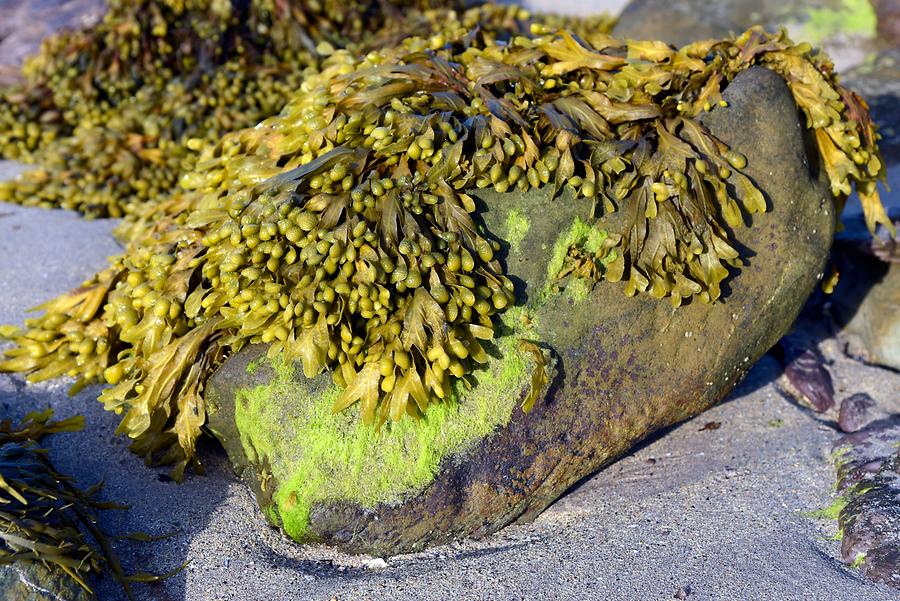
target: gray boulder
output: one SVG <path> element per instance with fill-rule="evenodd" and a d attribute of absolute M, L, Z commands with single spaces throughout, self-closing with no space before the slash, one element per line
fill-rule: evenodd
<path fill-rule="evenodd" d="M 811 157 L 792 97 L 781 77 L 761 67 L 740 74 L 723 94 L 730 108 L 714 110 L 703 118 L 714 133 L 748 158 L 747 174 L 762 187 L 771 209 L 734 233 L 747 263 L 730 279 L 721 301 L 709 306 L 695 301 L 678 308 L 646 296 L 625 297 L 622 284 L 603 283 L 577 294 L 567 290 L 546 296 L 546 276 L 556 244 L 588 210 L 587 201 L 549 198 L 548 192 L 478 194 L 486 227 L 507 242 L 502 255 L 528 309 L 513 308 L 504 313 L 505 334 L 497 340 L 497 352 L 469 390 L 459 389 L 459 401 L 437 404 L 419 424 L 409 419 L 377 432 L 361 425 L 355 415 L 329 413 L 335 391 L 327 374 L 307 381 L 298 369 L 262 359 L 263 349 L 250 347 L 226 361 L 208 385 L 209 427 L 223 444 L 237 471 L 252 485 L 266 517 L 299 542 L 324 542 L 349 551 L 385 555 L 408 552 L 463 536 L 485 536 L 511 523 L 532 520 L 577 481 L 614 461 L 653 432 L 692 417 L 724 398 L 742 376 L 788 329 L 820 278 L 834 232 L 834 207 L 827 183 Z M 537 361 L 552 364 L 553 379 L 529 413 L 519 408 Z M 523 349 L 518 338 L 526 338 L 537 346 Z"/>

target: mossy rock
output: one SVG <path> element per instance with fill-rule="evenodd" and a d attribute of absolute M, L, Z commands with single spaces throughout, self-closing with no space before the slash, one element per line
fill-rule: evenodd
<path fill-rule="evenodd" d="M 782 27 L 787 27 L 791 36 L 796 39 L 818 44 L 839 36 L 861 39 L 875 37 L 877 19 L 875 11 L 868 0 L 757 0 L 751 3 L 744 0 L 719 0 L 712 2 L 705 0 L 632 0 L 623 9 L 614 29 L 614 34 L 619 38 L 660 40 L 679 46 L 701 39 L 718 39 L 759 24 L 769 31 L 776 31 Z"/>
<path fill-rule="evenodd" d="M 329 412 L 335 391 L 327 374 L 307 381 L 300 370 L 264 360 L 262 348 L 252 346 L 226 361 L 208 385 L 209 427 L 224 445 L 237 471 L 253 484 L 265 516 L 299 542 L 325 542 L 349 551 L 385 555 L 411 551 L 464 536 L 483 536 L 513 522 L 531 520 L 576 482 L 617 458 L 653 432 L 695 415 L 722 399 L 750 367 L 786 332 L 820 278 L 834 231 L 834 208 L 828 185 L 810 148 L 789 90 L 779 76 L 758 66 L 738 76 L 724 94 L 730 108 L 717 108 L 703 118 L 715 135 L 748 158 L 747 172 L 764 191 L 770 210 L 734 233 L 746 265 L 734 271 L 720 301 L 711 305 L 694 300 L 676 309 L 665 300 L 624 296 L 622 283 L 569 283 L 561 290 L 548 279 L 571 239 L 592 245 L 626 213 L 622 210 L 593 228 L 581 221 L 590 211 L 590 200 L 552 197 L 549 190 L 504 194 L 476 192 L 486 228 L 503 241 L 501 255 L 517 287 L 518 306 L 506 312 L 490 363 L 477 373 L 471 390 L 458 386 L 453 401 L 432 407 L 423 421 L 404 420 L 376 431 L 361 424 L 353 409 L 337 416 Z M 548 362 L 554 377 L 528 413 L 522 410 L 536 362 Z"/>

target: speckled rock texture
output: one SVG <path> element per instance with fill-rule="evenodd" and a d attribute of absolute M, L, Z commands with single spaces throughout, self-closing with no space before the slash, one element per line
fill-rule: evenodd
<path fill-rule="evenodd" d="M 0 598 L 10 601 L 89 601 L 95 597 L 80 586 L 60 568 L 55 566 L 47 566 L 40 563 L 19 561 L 12 564 L 0 566 Z"/>
<path fill-rule="evenodd" d="M 895 416 L 872 424 L 864 430 L 844 437 L 836 445 L 838 487 L 847 501 L 837 518 L 842 532 L 841 555 L 845 562 L 858 567 L 862 575 L 869 579 L 900 589 L 900 453 L 897 449 L 897 442 L 900 438 L 900 418 Z"/>
<path fill-rule="evenodd" d="M 480 194 L 486 228 L 502 238 L 511 209 L 529 217 L 530 227 L 516 246 L 505 249 L 507 268 L 519 287 L 520 302 L 530 303 L 536 341 L 555 358 L 558 372 L 547 395 L 527 414 L 515 409 L 507 425 L 494 431 L 465 453 L 445 458 L 432 483 L 390 502 L 367 508 L 338 500 L 313 506 L 302 542 L 324 542 L 352 552 L 391 555 L 466 536 L 482 537 L 511 523 L 532 520 L 572 485 L 622 455 L 651 433 L 697 414 L 723 398 L 750 368 L 789 328 L 821 276 L 834 231 L 834 208 L 828 188 L 812 158 L 790 94 L 780 76 L 756 67 L 738 77 L 724 94 L 730 108 L 715 110 L 704 117 L 709 128 L 729 145 L 748 156 L 747 172 L 763 189 L 771 210 L 734 234 L 747 264 L 729 280 L 721 301 L 711 306 L 694 301 L 678 309 L 646 296 L 626 298 L 620 284 L 600 283 L 582 300 L 561 294 L 537 304 L 555 237 L 589 209 L 587 202 L 548 198 L 547 192 L 518 195 Z M 229 433 L 227 422 L 233 418 L 235 392 L 247 385 L 246 362 L 240 355 L 225 364 L 210 385 L 219 411 L 209 416 L 214 431 Z M 247 459 L 226 433 L 223 443 L 235 465 L 247 465 Z"/>

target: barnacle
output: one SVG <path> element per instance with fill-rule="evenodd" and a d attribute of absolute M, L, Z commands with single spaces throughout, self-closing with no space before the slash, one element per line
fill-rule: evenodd
<path fill-rule="evenodd" d="M 99 400 L 123 417 L 119 430 L 134 439 L 134 449 L 149 459 L 176 464 L 175 476 L 196 462 L 193 448 L 205 421 L 203 389 L 207 377 L 225 357 L 253 341 L 270 344 L 269 354 L 301 361 L 307 377 L 328 369 L 342 390 L 335 411 L 359 404 L 362 419 L 377 425 L 421 412 L 447 395 L 452 378 L 463 378 L 485 360 L 485 346 L 494 336 L 494 316 L 516 300 L 499 258 L 497 241 L 480 227 L 472 191 L 567 187 L 594 202 L 591 226 L 606 215 L 621 215 L 620 225 L 574 237 L 556 276 L 624 282 L 625 293 L 715 302 L 722 282 L 741 261 L 729 233 L 749 214 L 767 210 L 761 193 L 743 171 L 747 159 L 715 138 L 696 118 L 721 103 L 721 91 L 737 73 L 758 64 L 784 75 L 814 131 L 836 194 L 845 195 L 854 183 L 869 199 L 863 203 L 874 227 L 881 220 L 874 182 L 884 173 L 864 103 L 836 83 L 829 62 L 784 37 L 752 29 L 736 39 L 700 42 L 677 50 L 657 42 L 623 42 L 599 32 L 583 37 L 536 21 L 529 35 L 502 36 L 458 22 L 429 37 L 410 37 L 360 56 L 350 50 L 335 50 L 304 81 L 280 114 L 204 148 L 191 172 L 180 177 L 180 190 L 141 209 L 126 252 L 86 285 L 43 306 L 44 315 L 28 321 L 0 370 L 28 372 L 30 381 L 65 374 L 79 377 L 79 385 L 102 377 L 110 384 Z M 828 99 L 824 111 L 811 98 Z"/>
<path fill-rule="evenodd" d="M 129 582 L 151 581 L 166 577 L 147 574 L 126 575 L 107 535 L 97 526 L 95 513 L 104 509 L 124 509 L 119 505 L 96 500 L 99 485 L 86 489 L 78 489 L 69 477 L 57 472 L 39 442 L 45 435 L 80 430 L 83 426 L 83 417 L 79 416 L 59 421 L 51 421 L 52 411 L 30 414 L 16 427 L 8 419 L 0 422 L 0 536 L 0 564 L 33 561 L 57 567 L 90 593 L 89 577 L 108 574 L 122 584 L 128 597 L 132 598 Z M 134 538 L 148 538 L 142 535 Z"/>

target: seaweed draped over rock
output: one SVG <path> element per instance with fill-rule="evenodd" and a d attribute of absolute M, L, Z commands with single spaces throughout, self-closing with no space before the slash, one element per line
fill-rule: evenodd
<path fill-rule="evenodd" d="M 452 378 L 464 378 L 486 358 L 485 344 L 495 336 L 494 316 L 515 301 L 513 287 L 496 255 L 499 241 L 481 228 L 471 190 L 568 186 L 594 201 L 594 214 L 621 217 L 598 235 L 579 240 L 564 255 L 559 273 L 624 283 L 625 293 L 668 297 L 675 306 L 688 298 L 715 303 L 722 283 L 741 262 L 730 233 L 750 214 L 766 211 L 765 198 L 742 171 L 747 160 L 711 135 L 695 117 L 721 103 L 720 92 L 736 74 L 758 64 L 782 74 L 814 133 L 835 194 L 843 199 L 855 183 L 871 225 L 887 224 L 874 184 L 884 170 L 864 101 L 836 83 L 830 63 L 807 47 L 753 28 L 735 39 L 697 42 L 677 50 L 658 42 L 620 41 L 600 32 L 587 38 L 534 25 L 534 37 L 517 36 L 502 44 L 475 31 L 439 41 L 414 38 L 358 59 L 345 50 L 334 53 L 278 116 L 231 135 L 203 153 L 194 171 L 181 179 L 185 191 L 147 209 L 140 235 L 110 267 L 82 287 L 43 305 L 44 315 L 28 322 L 26 332 L 7 332 L 16 342 L 0 370 L 28 372 L 31 381 L 67 374 L 80 377 L 77 386 L 104 377 L 112 386 L 100 395 L 106 407 L 124 415 L 119 430 L 134 439 L 133 449 L 150 459 L 176 463 L 176 477 L 195 459 L 195 442 L 206 420 L 202 387 L 223 358 L 251 342 L 271 343 L 270 354 L 301 361 L 308 377 L 328 368 L 343 391 L 333 406 L 336 411 L 359 402 L 362 419 L 376 424 L 422 413 L 428 404 L 446 396 Z"/>
<path fill-rule="evenodd" d="M 103 22 L 90 29 L 61 33 L 46 40 L 40 53 L 25 65 L 23 86 L 5 91 L 0 102 L 0 155 L 39 164 L 40 168 L 0 187 L 0 199 L 30 205 L 76 209 L 90 216 L 130 216 L 171 191 L 182 174 L 193 170 L 200 147 L 218 142 L 225 133 L 251 126 L 281 110 L 303 80 L 334 48 L 347 48 L 360 55 L 407 35 L 437 36 L 465 25 L 504 36 L 526 31 L 532 17 L 518 7 L 492 5 L 464 10 L 457 0 L 367 0 L 310 2 L 293 0 L 142 0 L 138 2 L 111 0 Z M 587 19 L 581 26 L 609 27 L 607 18 Z M 127 224 L 118 234 L 126 238 L 131 235 Z M 566 22 L 554 17 L 541 18 L 541 22 Z"/>

